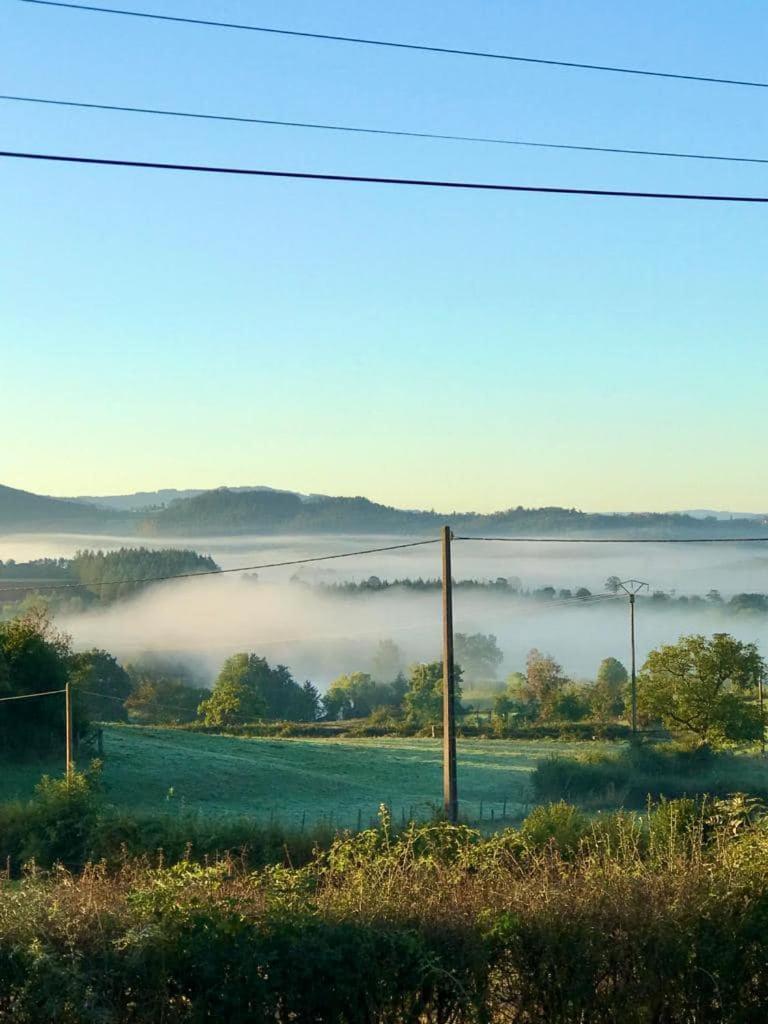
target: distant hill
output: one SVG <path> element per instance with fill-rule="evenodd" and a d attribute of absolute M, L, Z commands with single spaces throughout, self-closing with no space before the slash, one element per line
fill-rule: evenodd
<path fill-rule="evenodd" d="M 39 495 L 22 490 L 0 485 L 0 532 L 26 532 L 50 530 L 87 530 L 100 531 L 112 528 L 116 520 L 115 514 L 106 510 L 97 509 L 85 503 Z"/>
<path fill-rule="evenodd" d="M 363 497 L 334 497 L 260 488 L 223 488 L 174 497 L 163 506 L 158 496 L 188 494 L 170 490 L 111 497 L 115 500 L 150 498 L 150 506 L 141 511 L 125 506 L 106 507 L 82 501 L 46 497 L 0 485 L 0 532 L 60 531 L 90 533 L 120 532 L 150 536 L 207 536 L 235 534 L 332 533 L 435 535 L 442 524 L 449 523 L 459 535 L 570 536 L 672 538 L 768 536 L 768 518 L 703 518 L 700 514 L 670 513 L 597 514 L 559 507 L 525 508 L 520 506 L 489 514 L 405 510 L 377 503 Z"/>
<path fill-rule="evenodd" d="M 615 536 L 628 535 L 652 538 L 711 536 L 768 535 L 768 523 L 751 520 L 707 520 L 690 515 L 669 513 L 597 514 L 556 507 L 529 509 L 519 507 L 489 514 L 403 510 L 373 502 L 364 497 L 334 497 L 314 496 L 310 502 L 293 492 L 263 491 L 237 491 L 224 488 L 173 502 L 169 506 L 146 517 L 140 527 L 142 532 L 161 535 L 209 535 L 233 533 L 389 533 L 434 534 L 442 524 L 449 523 L 457 532 L 531 536 Z"/>
<path fill-rule="evenodd" d="M 167 488 L 153 491 L 141 491 L 128 494 L 93 496 L 77 496 L 67 500 L 96 505 L 103 508 L 109 508 L 121 511 L 135 511 L 155 509 L 165 506 L 176 500 L 196 497 L 213 489 L 183 489 Z M 276 489 L 263 485 L 233 487 L 228 489 L 235 492 L 258 491 L 272 491 Z"/>

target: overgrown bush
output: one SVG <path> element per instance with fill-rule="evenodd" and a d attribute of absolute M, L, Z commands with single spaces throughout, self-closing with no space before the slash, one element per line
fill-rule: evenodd
<path fill-rule="evenodd" d="M 278 862 L 301 865 L 309 861 L 315 849 L 327 847 L 333 839 L 334 831 L 329 825 L 314 825 L 309 829 L 287 829 L 274 822 L 261 822 L 245 817 L 212 817 L 191 813 L 178 815 L 138 813 L 119 810 L 105 802 L 99 786 L 99 765 L 97 761 L 86 773 L 74 772 L 69 779 L 43 778 L 30 801 L 0 804 L 0 868 L 8 867 L 12 876 L 17 876 L 26 863 L 48 869 L 58 863 L 72 870 L 80 870 L 87 862 L 101 862 L 113 869 L 132 858 L 145 857 L 170 863 L 186 859 L 199 862 L 231 855 L 250 868 Z"/>
<path fill-rule="evenodd" d="M 523 827 L 484 838 L 475 830 L 439 823 L 394 832 L 386 814 L 378 828 L 342 837 L 300 869 L 276 865 L 251 873 L 230 858 L 204 866 L 185 861 L 163 869 L 129 861 L 114 875 L 97 864 L 77 876 L 62 870 L 0 885 L 0 1023 L 185 1024 L 208 1021 L 310 1024 L 586 1024 L 757 1024 L 765 1019 L 768 994 L 768 836 L 763 809 L 738 797 L 728 802 L 667 802 L 645 815 L 624 813 L 589 819 L 566 804 L 540 809 Z"/>
<path fill-rule="evenodd" d="M 768 771 L 761 761 L 729 752 L 714 752 L 705 747 L 691 748 L 674 745 L 642 744 L 614 752 L 587 753 L 574 756 L 556 755 L 538 762 L 530 780 L 537 800 L 563 800 L 586 802 L 596 806 L 607 805 L 643 806 L 649 797 L 653 799 L 703 795 L 723 796 L 739 791 L 762 798 L 768 798 Z"/>

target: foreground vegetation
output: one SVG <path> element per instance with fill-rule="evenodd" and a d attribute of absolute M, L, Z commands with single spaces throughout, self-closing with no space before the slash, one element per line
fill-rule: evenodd
<path fill-rule="evenodd" d="M 643 807 L 648 799 L 700 796 L 725 796 L 736 791 L 768 801 L 768 762 L 761 757 L 731 750 L 715 751 L 707 747 L 690 747 L 672 743 L 643 743 L 636 746 L 627 745 L 587 749 L 580 751 L 555 751 L 538 763 L 531 777 L 534 799 L 539 802 L 564 799 L 589 808 L 622 807 Z"/>
<path fill-rule="evenodd" d="M 532 1024 L 674 1024 L 763 1021 L 768 998 L 768 829 L 761 809 L 742 798 L 696 805 L 688 801 L 660 804 L 645 815 L 610 815 L 591 821 L 564 803 L 538 809 L 520 826 L 487 838 L 470 829 L 438 823 L 395 831 L 385 814 L 378 828 L 340 837 L 301 868 L 285 863 L 250 872 L 233 859 L 159 867 L 129 860 L 115 873 L 97 864 L 80 873 L 31 871 L 19 882 L 5 883 L 0 901 L 0 1021 L 33 1024 L 46 1019 L 81 1024 L 217 1021 L 334 1022 L 341 1024 L 403 1024 L 414 1021 Z"/>

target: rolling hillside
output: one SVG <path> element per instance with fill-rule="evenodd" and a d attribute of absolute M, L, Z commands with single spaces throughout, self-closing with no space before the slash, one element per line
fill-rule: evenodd
<path fill-rule="evenodd" d="M 198 537 L 246 534 L 299 534 L 316 533 L 436 535 L 439 527 L 448 522 L 458 533 L 494 535 L 619 537 L 670 538 L 768 536 L 768 518 L 723 519 L 671 513 L 602 514 L 559 507 L 533 508 L 516 507 L 490 514 L 424 511 L 394 508 L 363 497 L 332 497 L 266 488 L 209 490 L 172 500 L 164 507 L 141 511 L 104 507 L 75 500 L 47 497 L 0 485 L 0 533 L 47 531 L 104 533 L 117 531 L 133 535 Z"/>
<path fill-rule="evenodd" d="M 63 530 L 76 531 L 80 530 L 105 531 L 113 528 L 126 518 L 113 512 L 75 501 L 44 496 L 6 486 L 0 485 L 0 532 L 27 532 L 51 530 Z"/>

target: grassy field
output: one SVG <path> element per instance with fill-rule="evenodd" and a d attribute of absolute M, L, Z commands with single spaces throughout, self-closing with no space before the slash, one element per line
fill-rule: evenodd
<path fill-rule="evenodd" d="M 428 817 L 441 799 L 442 776 L 440 741 L 420 738 L 330 739 L 296 738 L 284 739 L 213 736 L 157 727 L 111 726 L 104 728 L 104 781 L 109 801 L 120 807 L 172 813 L 197 812 L 207 815 L 246 815 L 293 825 L 323 821 L 341 827 L 367 826 L 383 801 L 391 806 L 394 819 Z M 464 739 L 458 745 L 459 790 L 462 816 L 472 822 L 511 821 L 523 817 L 531 808 L 529 776 L 537 760 L 556 752 L 565 754 L 585 750 L 585 743 L 513 741 Z M 59 761 L 5 766 L 0 774 L 0 801 L 29 796 L 42 773 L 60 774 L 62 766 Z M 589 743 L 589 750 L 608 749 L 611 744 Z"/>

